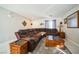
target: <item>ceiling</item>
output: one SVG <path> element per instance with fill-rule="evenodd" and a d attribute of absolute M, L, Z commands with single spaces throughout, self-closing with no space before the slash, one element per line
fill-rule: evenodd
<path fill-rule="evenodd" d="M 70 10 L 78 5 L 76 4 L 0 4 L 0 6 L 9 10 L 16 13 L 26 17 L 28 16 L 37 17 L 63 17 L 64 15 L 65 14 Z"/>

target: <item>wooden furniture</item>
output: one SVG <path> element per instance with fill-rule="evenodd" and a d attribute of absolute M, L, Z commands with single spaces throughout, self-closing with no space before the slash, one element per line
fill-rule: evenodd
<path fill-rule="evenodd" d="M 64 40 L 63 39 L 51 40 L 49 40 L 46 36 L 45 41 L 45 46 L 50 47 L 55 47 L 64 48 Z"/>
<path fill-rule="evenodd" d="M 16 41 L 15 41 L 11 43 L 10 44 L 10 53 L 13 54 L 24 54 L 28 52 L 28 41 L 21 39 Z"/>
<path fill-rule="evenodd" d="M 63 32 L 59 32 L 59 37 L 64 39 L 65 37 L 65 33 Z"/>
<path fill-rule="evenodd" d="M 18 40 L 23 39 L 21 38 L 27 38 L 25 37 L 29 38 L 28 43 L 28 52 L 33 52 L 33 51 L 36 47 L 42 38 L 46 37 L 46 35 L 58 33 L 58 30 L 56 29 L 43 28 L 35 28 L 31 29 L 28 29 L 20 30 L 17 32 L 15 32 L 15 34 Z M 26 40 L 27 39 L 25 39 L 25 40 Z"/>

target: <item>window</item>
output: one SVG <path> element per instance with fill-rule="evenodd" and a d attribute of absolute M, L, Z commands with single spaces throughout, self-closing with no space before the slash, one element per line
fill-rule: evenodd
<path fill-rule="evenodd" d="M 45 20 L 45 28 L 54 29 L 56 28 L 56 20 Z"/>

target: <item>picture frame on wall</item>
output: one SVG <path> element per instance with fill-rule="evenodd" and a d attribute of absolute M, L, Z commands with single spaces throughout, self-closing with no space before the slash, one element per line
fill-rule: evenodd
<path fill-rule="evenodd" d="M 79 28 L 79 10 L 75 12 L 67 17 L 67 21 L 68 19 L 67 24 L 67 28 Z"/>
<path fill-rule="evenodd" d="M 25 27 L 27 24 L 28 23 L 24 20 L 22 23 L 23 26 Z"/>

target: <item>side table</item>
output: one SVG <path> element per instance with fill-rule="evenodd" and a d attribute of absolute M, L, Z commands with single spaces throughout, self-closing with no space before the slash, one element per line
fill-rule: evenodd
<path fill-rule="evenodd" d="M 11 43 L 10 44 L 10 53 L 13 54 L 24 54 L 28 52 L 28 41 L 21 39 L 16 41 L 15 41 Z"/>

